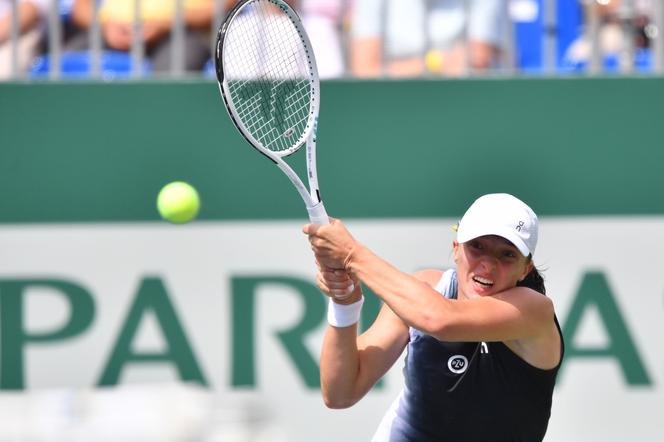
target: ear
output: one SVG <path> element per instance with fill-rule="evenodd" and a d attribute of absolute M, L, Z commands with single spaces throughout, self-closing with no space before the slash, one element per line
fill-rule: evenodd
<path fill-rule="evenodd" d="M 454 260 L 456 263 L 458 259 L 459 247 L 460 249 L 459 244 L 456 240 L 453 240 L 453 254 Z"/>
<path fill-rule="evenodd" d="M 532 261 L 532 259 L 529 259 L 527 264 L 523 273 L 519 279 L 519 282 L 523 281 L 528 274 L 534 269 L 534 265 Z"/>

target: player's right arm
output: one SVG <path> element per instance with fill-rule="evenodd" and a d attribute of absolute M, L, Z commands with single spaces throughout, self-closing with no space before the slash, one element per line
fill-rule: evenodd
<path fill-rule="evenodd" d="M 335 327 L 329 324 L 324 338 L 320 361 L 321 388 L 325 405 L 331 408 L 347 408 L 359 401 L 371 388 L 392 366 L 399 357 L 408 341 L 408 326 L 385 305 L 370 328 L 360 336 L 357 335 L 357 323 L 347 327 Z M 353 302 L 361 297 L 361 287 L 357 284 L 354 294 L 347 302 Z M 322 286 L 322 290 L 329 295 L 329 290 Z"/>

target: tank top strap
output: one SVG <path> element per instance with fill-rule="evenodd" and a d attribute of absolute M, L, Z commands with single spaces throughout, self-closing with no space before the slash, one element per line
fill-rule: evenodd
<path fill-rule="evenodd" d="M 444 272 L 440 280 L 434 288 L 437 291 L 447 298 L 450 299 L 456 299 L 458 287 L 456 270 L 454 268 L 450 268 Z"/>

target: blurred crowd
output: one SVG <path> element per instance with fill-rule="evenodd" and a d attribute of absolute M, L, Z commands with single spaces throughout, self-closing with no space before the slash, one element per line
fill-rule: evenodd
<path fill-rule="evenodd" d="M 313 44 L 322 78 L 351 77 L 371 78 L 376 77 L 460 76 L 500 72 L 527 72 L 548 69 L 563 71 L 583 70 L 593 59 L 607 69 L 626 70 L 652 67 L 652 42 L 659 38 L 658 27 L 661 8 L 657 0 L 288 0 L 301 16 Z M 0 0 L 0 80 L 40 76 L 53 69 L 53 54 L 62 75 L 90 75 L 90 53 L 101 54 L 101 71 L 129 71 L 139 55 L 148 74 L 212 74 L 211 51 L 217 26 L 237 0 Z M 556 42 L 548 63 L 545 41 L 552 38 Z"/>

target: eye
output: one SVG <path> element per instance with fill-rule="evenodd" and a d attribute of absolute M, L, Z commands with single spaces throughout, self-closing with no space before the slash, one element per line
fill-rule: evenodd
<path fill-rule="evenodd" d="M 470 246 L 475 249 L 480 250 L 481 250 L 484 248 L 482 244 L 478 241 L 470 241 Z"/>
<path fill-rule="evenodd" d="M 503 250 L 502 256 L 505 258 L 512 259 L 516 259 L 517 257 L 516 252 L 515 252 L 511 250 L 505 250 L 504 252 Z"/>

